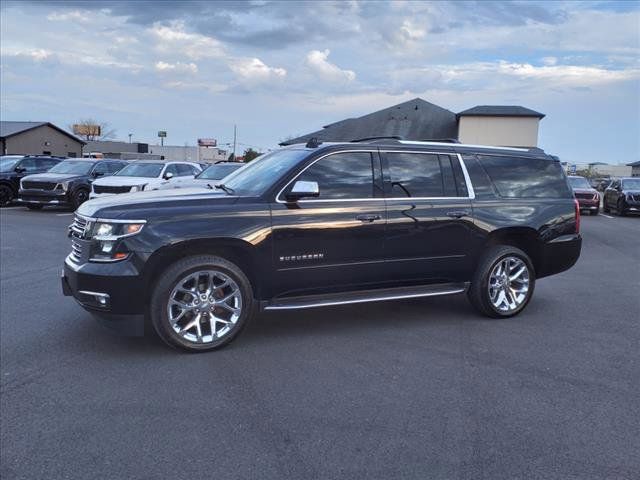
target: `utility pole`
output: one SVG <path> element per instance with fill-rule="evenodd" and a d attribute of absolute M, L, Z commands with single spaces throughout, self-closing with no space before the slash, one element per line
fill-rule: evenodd
<path fill-rule="evenodd" d="M 129 139 L 129 143 L 132 143 L 132 133 L 129 133 L 128 135 Z"/>
<path fill-rule="evenodd" d="M 236 149 L 237 131 L 237 127 L 234 123 L 234 135 L 233 148 L 233 152 L 234 160 L 236 160 Z"/>

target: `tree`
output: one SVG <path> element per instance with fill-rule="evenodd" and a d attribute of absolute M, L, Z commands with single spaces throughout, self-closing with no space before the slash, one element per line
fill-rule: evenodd
<path fill-rule="evenodd" d="M 251 161 L 261 155 L 262 154 L 256 151 L 251 148 L 247 148 L 244 152 L 243 157 L 244 155 L 244 162 L 247 163 Z"/>
<path fill-rule="evenodd" d="M 87 118 L 79 120 L 68 128 L 73 131 L 75 135 L 87 141 L 106 140 L 115 138 L 116 134 L 116 130 L 112 128 L 108 122 L 101 122 L 91 118 Z"/>

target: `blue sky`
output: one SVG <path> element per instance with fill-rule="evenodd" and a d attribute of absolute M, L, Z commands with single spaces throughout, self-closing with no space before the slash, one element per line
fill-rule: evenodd
<path fill-rule="evenodd" d="M 547 114 L 540 127 L 540 146 L 568 161 L 622 163 L 640 160 L 640 2 L 361 2 L 235 2 L 61 1 L 41 2 L 1 2 L 1 115 L 3 120 L 46 120 L 65 127 L 81 118 L 91 117 L 110 123 L 121 140 L 132 132 L 134 140 L 155 143 L 157 130 L 167 130 L 169 144 L 193 144 L 198 137 L 213 137 L 223 143 L 231 140 L 235 122 L 241 147 L 273 148 L 281 139 L 309 132 L 343 118 L 359 116 L 418 96 L 456 112 L 481 104 L 519 104 Z"/>

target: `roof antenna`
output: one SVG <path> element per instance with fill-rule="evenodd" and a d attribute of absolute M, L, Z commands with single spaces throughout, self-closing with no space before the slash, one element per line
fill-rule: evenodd
<path fill-rule="evenodd" d="M 315 137 L 312 137 L 306 144 L 306 148 L 316 148 L 320 145 L 323 143 L 317 139 L 319 138 Z"/>

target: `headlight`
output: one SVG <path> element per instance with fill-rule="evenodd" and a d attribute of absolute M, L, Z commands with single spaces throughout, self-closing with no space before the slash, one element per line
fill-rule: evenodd
<path fill-rule="evenodd" d="M 143 191 L 146 184 L 141 185 L 133 186 L 130 191 L 130 192 L 134 192 Z"/>
<path fill-rule="evenodd" d="M 100 262 L 109 262 L 122 260 L 128 257 L 129 253 L 125 246 L 120 241 L 122 238 L 134 235 L 140 232 L 144 226 L 144 222 L 121 223 L 102 221 L 98 221 L 93 226 L 91 236 L 93 240 L 91 250 L 90 260 Z"/>
<path fill-rule="evenodd" d="M 63 182 L 57 185 L 64 191 L 67 191 L 69 186 L 69 182 Z"/>

